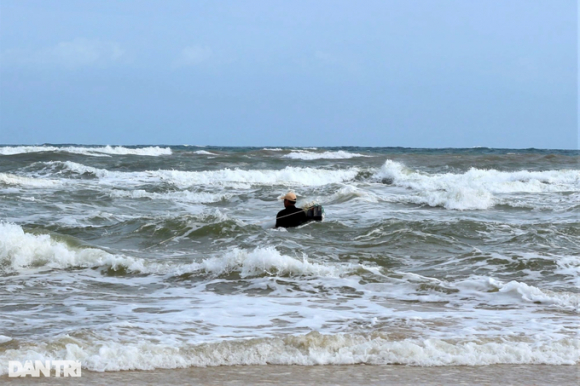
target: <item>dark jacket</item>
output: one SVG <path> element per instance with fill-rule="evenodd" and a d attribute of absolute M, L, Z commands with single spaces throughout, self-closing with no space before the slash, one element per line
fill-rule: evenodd
<path fill-rule="evenodd" d="M 276 228 L 281 227 L 295 227 L 301 225 L 307 221 L 306 213 L 302 209 L 291 206 L 279 212 L 276 217 Z"/>

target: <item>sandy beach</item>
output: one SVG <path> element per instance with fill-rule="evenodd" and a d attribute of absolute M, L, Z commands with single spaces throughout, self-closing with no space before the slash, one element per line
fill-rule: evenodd
<path fill-rule="evenodd" d="M 392 365 L 386 366 L 353 365 L 337 366 L 285 366 L 269 365 L 267 366 L 229 366 L 146 371 L 94 372 L 83 370 L 81 378 L 9 378 L 5 376 L 0 378 L 0 383 L 19 385 L 111 385 L 246 385 L 578 385 L 580 378 L 580 366 L 518 365 L 501 365 L 470 367 L 466 366 L 434 367 L 416 367 Z"/>

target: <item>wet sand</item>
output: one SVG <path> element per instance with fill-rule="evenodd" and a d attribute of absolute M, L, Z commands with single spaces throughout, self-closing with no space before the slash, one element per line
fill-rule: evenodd
<path fill-rule="evenodd" d="M 267 366 L 232 366 L 144 371 L 94 372 L 83 370 L 81 378 L 16 378 L 0 377 L 0 384 L 29 385 L 180 385 L 576 385 L 580 384 L 580 366 L 523 365 L 463 366 L 433 367 L 416 367 L 392 365 L 382 366 L 357 365 L 339 366 L 285 366 L 269 365 Z"/>

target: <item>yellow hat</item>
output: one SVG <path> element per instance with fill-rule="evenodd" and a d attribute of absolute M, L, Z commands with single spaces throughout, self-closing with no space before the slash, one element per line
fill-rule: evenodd
<path fill-rule="evenodd" d="M 286 200 L 294 202 L 296 202 L 297 198 L 296 199 L 296 194 L 292 192 L 288 192 L 283 198 Z"/>

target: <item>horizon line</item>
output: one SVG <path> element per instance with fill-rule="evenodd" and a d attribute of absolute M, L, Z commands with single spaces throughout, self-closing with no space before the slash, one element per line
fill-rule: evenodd
<path fill-rule="evenodd" d="M 30 144 L 6 144 L 0 143 L 1 147 L 15 147 L 20 146 L 24 147 L 41 146 L 81 146 L 92 147 L 96 146 L 129 147 L 186 147 L 211 148 L 213 147 L 226 148 L 315 148 L 324 148 L 328 149 L 335 148 L 360 148 L 383 149 L 418 149 L 441 150 L 451 149 L 456 150 L 490 149 L 497 150 L 545 150 L 568 151 L 580 151 L 580 146 L 576 148 L 547 148 L 525 147 L 516 148 L 512 147 L 497 147 L 483 146 L 461 147 L 425 147 L 403 146 L 372 146 L 350 145 L 238 145 L 234 146 L 230 145 L 215 145 L 163 144 L 105 144 L 101 143 L 97 144 L 77 143 L 52 143 Z"/>

